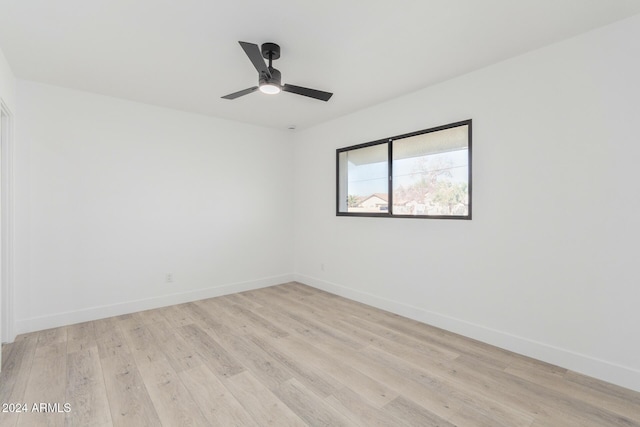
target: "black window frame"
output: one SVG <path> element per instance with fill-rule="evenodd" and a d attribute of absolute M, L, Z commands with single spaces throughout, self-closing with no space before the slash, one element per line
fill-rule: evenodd
<path fill-rule="evenodd" d="M 372 141 L 347 147 L 339 148 L 336 151 L 336 216 L 360 217 L 399 218 L 445 219 L 472 220 L 472 214 L 472 119 L 469 119 L 418 131 Z M 467 215 L 395 215 L 393 213 L 393 141 L 429 133 L 467 125 L 468 127 L 468 210 Z M 344 152 L 379 145 L 388 143 L 387 165 L 388 163 L 388 208 L 387 212 L 344 212 L 340 211 L 340 154 Z"/>

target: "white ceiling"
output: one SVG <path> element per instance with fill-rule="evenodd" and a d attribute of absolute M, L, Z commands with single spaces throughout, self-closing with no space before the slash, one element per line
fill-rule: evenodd
<path fill-rule="evenodd" d="M 167 107 L 283 129 L 295 124 L 300 129 L 349 113 L 607 24 L 640 12 L 640 0 L 331 0 L 312 1 L 292 0 L 55 0 L 0 0 L 0 45 L 16 77 Z M 283 82 L 334 92 L 333 98 L 327 103 L 287 93 L 271 96 L 257 92 L 233 101 L 220 99 L 223 95 L 256 85 L 257 73 L 239 45 L 239 40 L 260 44 L 271 40 L 281 45 L 283 57 L 273 64 L 282 72 Z"/>

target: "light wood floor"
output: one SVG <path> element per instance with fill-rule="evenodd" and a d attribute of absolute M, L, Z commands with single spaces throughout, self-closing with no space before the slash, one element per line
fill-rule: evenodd
<path fill-rule="evenodd" d="M 3 368 L 0 377 L 0 403 L 27 403 L 28 413 L 0 413 L 0 426 L 70 425 L 75 426 L 215 426 L 273 425 L 282 426 L 320 425 L 325 426 L 564 426 L 640 426 L 640 394 L 518 355 L 299 284 L 290 284 L 22 335 L 14 343 L 3 346 Z M 48 413 L 31 412 L 34 403 L 56 403 Z M 64 403 L 69 403 L 70 412 L 64 413 Z"/>

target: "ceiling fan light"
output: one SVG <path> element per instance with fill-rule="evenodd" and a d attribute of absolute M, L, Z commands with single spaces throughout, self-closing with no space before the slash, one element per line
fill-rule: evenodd
<path fill-rule="evenodd" d="M 281 92 L 281 88 L 279 86 L 272 84 L 261 84 L 259 88 L 260 91 L 266 94 L 277 94 Z"/>

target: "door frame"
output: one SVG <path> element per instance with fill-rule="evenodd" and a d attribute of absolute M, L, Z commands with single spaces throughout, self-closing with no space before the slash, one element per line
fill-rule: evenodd
<path fill-rule="evenodd" d="M 14 203 L 13 196 L 13 139 L 14 133 L 13 116 L 7 105 L 0 99 L 0 194 L 0 327 L 0 342 L 13 342 L 15 338 L 14 329 L 13 254 L 14 221 L 13 210 Z"/>

